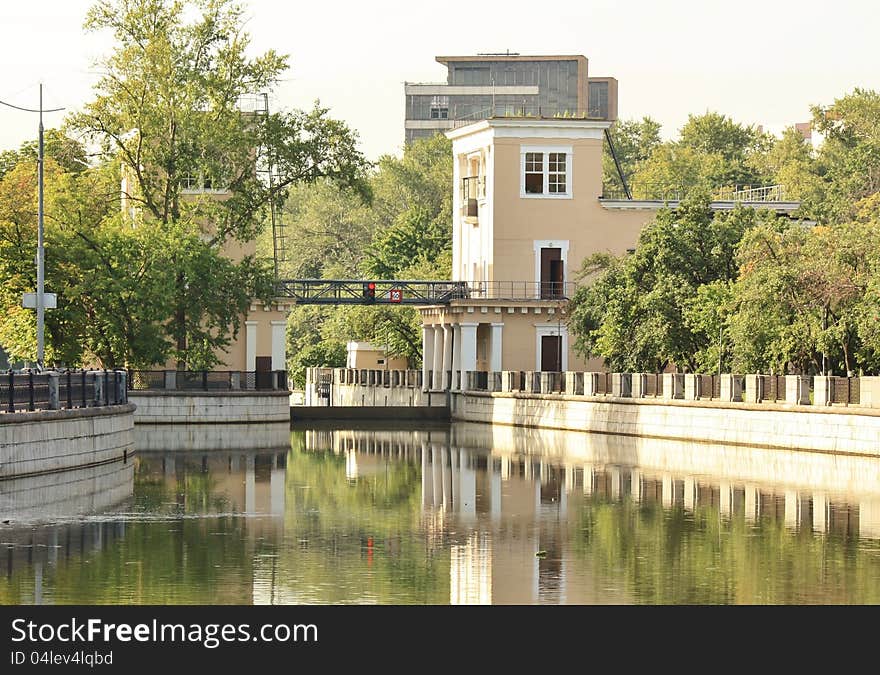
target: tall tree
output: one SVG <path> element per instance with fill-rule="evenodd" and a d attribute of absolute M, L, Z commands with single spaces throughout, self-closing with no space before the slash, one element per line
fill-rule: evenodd
<path fill-rule="evenodd" d="M 280 205 L 290 185 L 326 176 L 360 186 L 366 162 L 356 148 L 356 135 L 344 125 L 327 117 L 327 110 L 317 105 L 310 111 L 271 114 L 244 110 L 243 102 L 257 92 L 270 91 L 287 64 L 287 59 L 272 50 L 250 58 L 250 38 L 243 28 L 243 9 L 231 0 L 101 0 L 90 10 L 85 25 L 88 30 L 112 30 L 115 40 L 114 52 L 101 63 L 105 72 L 96 87 L 96 98 L 70 120 L 73 127 L 99 146 L 105 160 L 119 159 L 128 185 L 125 198 L 139 209 L 139 218 L 181 228 L 187 238 L 200 235 L 216 253 L 232 242 L 251 242 L 264 226 L 267 208 L 274 201 Z M 213 349 L 223 347 L 247 303 L 237 305 L 232 312 L 213 312 L 204 301 L 212 287 L 228 287 L 261 273 L 251 254 L 229 264 L 211 263 L 211 278 L 185 271 L 188 264 L 205 258 L 189 258 L 187 249 L 169 249 L 170 268 L 176 271 L 174 320 L 170 328 L 179 362 L 202 362 Z M 222 199 L 210 194 L 187 194 L 190 188 L 222 190 Z M 259 172 L 271 162 L 277 174 L 271 183 Z"/>
<path fill-rule="evenodd" d="M 628 184 L 642 162 L 648 159 L 653 151 L 661 142 L 660 133 L 661 125 L 651 118 L 646 116 L 639 120 L 618 120 L 609 131 L 614 147 L 615 154 Z M 603 183 L 605 187 L 614 190 L 622 190 L 623 186 L 612 155 L 606 143 L 604 147 L 603 160 Z"/>

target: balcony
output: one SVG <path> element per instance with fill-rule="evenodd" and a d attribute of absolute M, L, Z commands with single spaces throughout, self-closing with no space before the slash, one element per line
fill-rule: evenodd
<path fill-rule="evenodd" d="M 461 179 L 461 214 L 463 218 L 476 219 L 478 216 L 478 200 L 485 199 L 485 177 L 481 176 L 470 176 Z"/>
<path fill-rule="evenodd" d="M 537 282 L 525 281 L 472 281 L 467 283 L 467 290 L 464 299 L 473 300 L 481 299 L 492 300 L 519 301 L 546 300 L 555 300 L 562 301 L 570 299 L 574 295 L 576 288 L 574 282 L 550 281 Z"/>

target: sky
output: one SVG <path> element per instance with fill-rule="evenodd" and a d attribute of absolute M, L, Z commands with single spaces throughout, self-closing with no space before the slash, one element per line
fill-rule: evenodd
<path fill-rule="evenodd" d="M 792 123 L 810 120 L 810 105 L 828 104 L 857 87 L 880 90 L 880 4 L 869 0 L 812 1 L 742 0 L 724 3 L 713 0 L 556 0 L 551 3 L 487 0 L 472 3 L 404 2 L 390 0 L 305 2 L 292 0 L 244 0 L 255 55 L 270 48 L 289 55 L 290 67 L 269 102 L 273 109 L 311 107 L 315 99 L 358 132 L 362 151 L 373 161 L 384 153 L 401 154 L 404 135 L 404 82 L 445 82 L 446 70 L 434 56 L 510 51 L 522 54 L 582 54 L 588 58 L 590 76 L 613 76 L 619 80 L 619 117 L 625 119 L 650 116 L 662 124 L 664 138 L 674 138 L 689 114 L 718 111 L 743 124 L 756 124 L 776 134 Z M 45 114 L 45 127 L 60 126 L 65 113 L 78 109 L 90 99 L 97 76 L 95 61 L 113 48 L 110 35 L 83 33 L 82 22 L 93 0 L 0 1 L 0 100 L 24 107 L 37 108 L 39 82 L 44 85 L 44 108 L 63 107 L 65 112 Z M 37 135 L 37 115 L 0 107 L 0 149 L 14 148 Z"/>

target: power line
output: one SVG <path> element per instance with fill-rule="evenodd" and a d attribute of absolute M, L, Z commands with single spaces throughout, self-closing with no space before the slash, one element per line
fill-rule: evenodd
<path fill-rule="evenodd" d="M 19 106 L 0 100 L 0 104 L 7 106 L 11 108 L 27 112 L 38 113 L 44 113 L 60 111 L 66 108 L 44 109 L 31 109 Z"/>

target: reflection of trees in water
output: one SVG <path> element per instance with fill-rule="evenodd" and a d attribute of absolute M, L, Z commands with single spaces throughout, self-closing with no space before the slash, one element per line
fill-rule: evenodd
<path fill-rule="evenodd" d="M 690 512 L 678 504 L 666 509 L 658 502 L 613 501 L 599 493 L 581 503 L 572 520 L 570 547 L 575 556 L 589 561 L 597 571 L 622 578 L 637 601 L 650 604 L 697 603 L 795 604 L 880 603 L 880 543 L 856 539 L 849 534 L 833 532 L 819 537 L 806 528 L 790 529 L 778 512 L 765 512 L 754 522 L 748 522 L 742 512 L 722 518 L 717 506 L 697 506 Z"/>
<path fill-rule="evenodd" d="M 287 594 L 311 602 L 444 603 L 448 601 L 449 568 L 447 555 L 434 556 L 421 531 L 421 488 L 419 467 L 414 462 L 390 460 L 373 465 L 372 471 L 350 480 L 346 477 L 344 453 L 336 454 L 329 448 L 305 450 L 305 438 L 303 432 L 293 432 L 293 450 L 288 458 L 285 545 L 279 561 L 279 583 Z"/>

